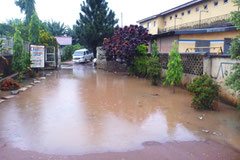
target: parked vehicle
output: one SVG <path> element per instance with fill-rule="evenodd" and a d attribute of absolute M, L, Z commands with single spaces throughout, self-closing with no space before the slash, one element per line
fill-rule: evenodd
<path fill-rule="evenodd" d="M 89 61 L 90 61 L 94 58 L 93 53 L 88 53 L 90 52 L 86 49 L 82 49 L 80 50 L 76 50 L 73 55 L 73 62 L 78 63 L 83 63 Z"/>

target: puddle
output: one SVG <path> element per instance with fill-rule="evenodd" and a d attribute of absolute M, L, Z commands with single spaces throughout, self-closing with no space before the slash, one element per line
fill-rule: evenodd
<path fill-rule="evenodd" d="M 180 142 L 197 141 L 208 139 L 214 140 L 224 144 L 228 144 L 240 150 L 240 136 L 239 132 L 240 124 L 240 113 L 228 106 L 220 103 L 221 112 L 201 111 L 203 112 L 194 111 L 190 106 L 191 98 L 185 90 L 177 89 L 174 95 L 171 88 L 151 86 L 149 81 L 144 80 L 131 77 L 121 76 L 101 71 L 96 71 L 90 66 L 74 65 L 72 69 L 65 67 L 61 71 L 56 72 L 38 85 L 14 98 L 5 102 L 0 105 L 0 138 L 4 139 L 8 145 L 22 149 L 45 153 L 69 155 L 74 154 L 99 153 L 108 151 L 117 152 L 141 149 L 146 145 L 176 141 Z M 197 117 L 204 115 L 202 121 Z M 209 133 L 201 131 L 208 129 Z M 215 132 L 220 134 L 211 134 Z"/>

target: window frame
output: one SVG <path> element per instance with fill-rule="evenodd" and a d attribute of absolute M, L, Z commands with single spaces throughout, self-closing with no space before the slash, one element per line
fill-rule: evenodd
<path fill-rule="evenodd" d="M 204 10 L 207 10 L 208 8 L 208 4 L 205 4 L 204 6 Z"/>
<path fill-rule="evenodd" d="M 217 7 L 219 3 L 218 1 L 214 1 L 214 7 Z"/>
<path fill-rule="evenodd" d="M 185 14 L 185 12 L 182 12 L 181 15 L 184 16 Z"/>
<path fill-rule="evenodd" d="M 199 12 L 199 7 L 196 7 L 196 12 Z"/>
<path fill-rule="evenodd" d="M 189 15 L 191 14 L 191 10 L 186 11 L 188 12 L 188 16 Z"/>
<path fill-rule="evenodd" d="M 227 4 L 229 1 L 230 0 L 223 0 L 223 4 Z"/>

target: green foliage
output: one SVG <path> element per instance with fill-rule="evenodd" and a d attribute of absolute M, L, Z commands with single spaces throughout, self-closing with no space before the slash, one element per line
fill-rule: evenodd
<path fill-rule="evenodd" d="M 161 77 L 162 70 L 159 59 L 158 54 L 159 56 L 158 48 L 155 40 L 154 43 L 152 45 L 151 58 L 149 59 L 147 73 L 148 77 L 151 79 L 152 83 L 152 85 L 158 85 L 160 81 Z"/>
<path fill-rule="evenodd" d="M 152 83 L 152 85 L 158 85 L 161 79 L 161 77 L 162 69 L 159 61 L 159 57 L 158 56 L 154 56 L 150 58 L 148 64 L 147 74 L 150 79 L 151 79 Z"/>
<path fill-rule="evenodd" d="M 65 61 L 73 59 L 72 58 L 73 53 L 77 50 L 85 48 L 79 44 L 75 44 L 77 45 L 72 45 L 66 46 L 63 48 L 62 61 Z"/>
<path fill-rule="evenodd" d="M 16 31 L 14 35 L 14 39 L 13 52 L 13 56 L 12 65 L 13 71 L 18 72 L 20 72 L 24 70 L 25 66 L 24 60 L 25 62 L 23 50 L 24 50 L 23 44 L 23 40 L 20 35 L 21 35 L 21 32 L 20 31 L 16 29 Z"/>
<path fill-rule="evenodd" d="M 169 54 L 168 70 L 167 70 L 166 74 L 166 78 L 164 82 L 164 86 L 165 85 L 169 83 L 172 86 L 178 85 L 180 82 L 182 77 L 183 71 L 183 69 L 181 61 L 181 57 L 178 51 L 178 46 L 175 40 L 173 44 L 174 46 L 172 50 Z"/>
<path fill-rule="evenodd" d="M 23 23 L 25 22 L 19 22 L 17 21 L 12 24 L 13 27 L 18 29 L 21 33 L 21 37 L 22 37 L 24 41 L 28 41 L 29 39 L 29 28 L 28 24 L 27 26 Z"/>
<path fill-rule="evenodd" d="M 13 26 L 9 24 L 1 23 L 0 24 L 0 35 L 12 36 L 14 34 L 15 30 Z"/>
<path fill-rule="evenodd" d="M 67 28 L 63 22 L 61 25 L 61 22 L 57 22 L 52 20 L 50 23 L 50 21 L 46 23 L 47 30 L 50 34 L 52 36 L 63 36 L 65 35 L 67 30 L 66 30 Z"/>
<path fill-rule="evenodd" d="M 209 109 L 213 110 L 217 109 L 215 103 L 214 105 L 214 101 L 218 99 L 219 93 L 219 85 L 215 84 L 214 81 L 205 74 L 195 79 L 194 79 L 193 83 L 187 86 L 187 88 L 191 95 L 193 96 L 192 101 L 192 107 L 196 109 Z"/>
<path fill-rule="evenodd" d="M 72 44 L 74 45 L 78 43 L 79 41 L 79 40 L 76 33 L 76 27 L 78 26 L 74 25 L 73 24 L 73 29 L 72 29 L 69 27 L 67 27 L 66 31 L 66 35 L 70 37 L 72 37 Z"/>
<path fill-rule="evenodd" d="M 94 55 L 95 58 L 96 56 L 96 47 L 102 45 L 104 38 L 107 38 L 112 36 L 114 32 L 116 24 L 118 23 L 118 21 L 115 17 L 115 13 L 111 10 L 108 7 L 108 3 L 104 0 L 85 0 L 81 5 L 80 19 L 78 21 L 77 19 L 77 24 L 76 33 L 79 40 L 79 43 L 84 45 L 85 46 L 89 49 L 93 51 Z"/>
<path fill-rule="evenodd" d="M 23 73 L 19 73 L 18 78 L 17 82 L 18 81 L 20 83 L 22 83 L 24 79 L 24 77 Z"/>
<path fill-rule="evenodd" d="M 28 25 L 30 23 L 32 15 L 34 14 L 35 10 L 35 0 L 15 0 L 15 3 L 19 8 L 20 6 L 21 12 L 24 12 L 26 16 L 26 24 Z"/>
<path fill-rule="evenodd" d="M 147 55 L 147 51 L 148 47 L 144 45 L 139 45 L 137 48 L 137 54 L 134 59 L 134 65 L 130 67 L 129 68 L 129 72 L 130 72 L 135 75 L 141 77 L 146 77 L 147 75 L 147 67 L 149 59 L 149 57 Z"/>
<path fill-rule="evenodd" d="M 240 43 L 238 39 L 239 38 L 235 38 L 234 40 L 233 38 L 230 49 L 231 58 L 233 59 L 240 60 Z"/>
<path fill-rule="evenodd" d="M 152 43 L 152 49 L 151 54 L 154 58 L 155 57 L 159 55 L 158 48 L 156 41 L 154 41 L 153 45 Z"/>
<path fill-rule="evenodd" d="M 40 33 L 40 44 L 44 45 L 45 46 L 53 46 L 57 47 L 58 43 L 55 37 L 51 36 L 50 33 L 46 32 L 45 30 L 41 30 Z"/>
<path fill-rule="evenodd" d="M 30 54 L 29 52 L 25 51 L 24 58 L 23 57 L 24 65 L 24 69 L 28 69 L 26 68 L 30 67 L 31 63 L 32 65 Z"/>
<path fill-rule="evenodd" d="M 236 71 L 229 76 L 226 81 L 226 85 L 230 87 L 232 89 L 237 92 L 237 91 L 240 92 L 240 63 L 236 63 L 233 68 L 234 71 Z M 239 36 L 232 41 L 232 44 L 230 48 L 230 53 L 232 56 L 231 58 L 236 60 L 240 60 L 240 47 Z M 240 11 L 238 10 L 239 11 L 232 12 L 231 23 L 235 25 L 239 30 L 240 28 Z M 239 7 L 240 7 L 240 0 L 233 0 L 234 3 Z M 240 108 L 240 104 L 238 104 L 239 109 Z M 239 98 L 240 100 L 240 96 L 239 94 Z"/>
<path fill-rule="evenodd" d="M 29 31 L 29 40 L 31 44 L 39 44 L 40 40 L 40 22 L 38 17 L 36 13 L 34 13 L 31 18 L 30 26 Z"/>

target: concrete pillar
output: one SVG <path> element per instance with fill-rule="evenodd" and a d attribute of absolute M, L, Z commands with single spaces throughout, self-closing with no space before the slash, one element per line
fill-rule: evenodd
<path fill-rule="evenodd" d="M 203 74 L 207 74 L 210 78 L 211 77 L 212 67 L 212 62 L 211 57 L 207 54 L 209 53 L 205 53 L 204 55 L 203 53 Z"/>

